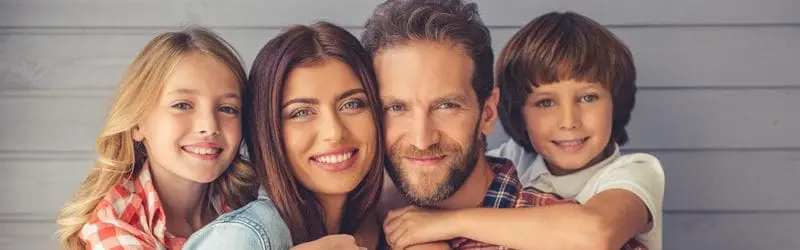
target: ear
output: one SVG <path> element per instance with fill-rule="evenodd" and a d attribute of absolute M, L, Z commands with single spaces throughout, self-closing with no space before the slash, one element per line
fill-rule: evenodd
<path fill-rule="evenodd" d="M 499 90 L 496 86 L 491 90 L 491 94 L 485 102 L 482 108 L 483 110 L 481 119 L 480 123 L 480 127 L 481 133 L 487 136 L 491 135 L 496 123 L 498 116 L 497 106 L 499 101 Z"/>
<path fill-rule="evenodd" d="M 134 127 L 132 131 L 132 136 L 133 140 L 137 142 L 141 142 L 145 139 L 144 135 L 141 130 L 139 125 L 138 125 Z"/>

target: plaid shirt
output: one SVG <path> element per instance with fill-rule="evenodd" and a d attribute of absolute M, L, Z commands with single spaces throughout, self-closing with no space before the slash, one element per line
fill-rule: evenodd
<path fill-rule="evenodd" d="M 532 188 L 523 188 L 517 176 L 516 169 L 511 161 L 504 159 L 491 157 L 487 157 L 489 162 L 489 167 L 495 174 L 494 180 L 490 185 L 482 203 L 481 207 L 492 208 L 521 208 L 538 207 L 551 205 L 568 203 L 577 204 L 576 200 L 568 199 L 564 199 L 554 194 L 540 192 Z M 466 238 L 460 237 L 449 240 L 450 246 L 454 249 L 470 250 L 497 249 L 511 249 L 506 247 L 476 241 Z M 623 246 L 622 250 L 646 250 L 646 246 L 633 239 Z"/>
<path fill-rule="evenodd" d="M 153 184 L 148 163 L 144 163 L 137 177 L 123 179 L 123 181 L 112 188 L 104 198 L 98 204 L 89 220 L 81 229 L 79 236 L 88 249 L 118 250 L 147 249 L 181 249 L 187 238 L 177 237 L 167 232 L 165 213 L 156 190 Z M 211 199 L 215 201 L 214 208 L 221 208 L 221 212 L 229 212 L 230 208 L 221 204 L 220 199 Z"/>

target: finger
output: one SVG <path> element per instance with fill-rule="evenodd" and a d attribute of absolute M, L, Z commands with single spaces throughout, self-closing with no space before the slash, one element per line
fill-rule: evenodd
<path fill-rule="evenodd" d="M 391 220 L 406 213 L 406 212 L 411 211 L 417 208 L 416 206 L 411 205 L 402 208 L 396 209 L 389 211 L 385 220 Z"/>
<path fill-rule="evenodd" d="M 410 241 L 409 237 L 414 233 L 410 230 L 403 230 L 397 237 L 395 241 L 395 246 L 399 249 L 404 249 L 410 246 Z"/>
<path fill-rule="evenodd" d="M 398 247 L 396 246 L 398 238 L 400 237 L 404 234 L 407 229 L 406 229 L 402 227 L 399 227 L 394 230 L 390 232 L 387 232 L 387 239 L 391 244 L 394 247 Z"/>

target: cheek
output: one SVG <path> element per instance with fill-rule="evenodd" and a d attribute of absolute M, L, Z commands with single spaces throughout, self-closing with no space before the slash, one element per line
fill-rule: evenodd
<path fill-rule="evenodd" d="M 229 142 L 234 143 L 236 146 L 240 140 L 241 142 L 242 128 L 241 119 L 237 117 L 226 117 L 228 118 L 221 118 L 224 119 L 224 124 L 222 125 L 222 129 L 226 136 Z"/>
<path fill-rule="evenodd" d="M 384 137 L 384 143 L 387 148 L 389 148 L 393 145 L 397 143 L 403 133 L 405 128 L 408 128 L 408 126 L 404 126 L 401 119 L 396 117 L 385 117 L 383 127 Z"/>
<path fill-rule="evenodd" d="M 610 138 L 612 128 L 613 120 L 613 108 L 611 102 L 602 102 L 597 104 L 594 108 L 586 110 L 586 113 L 583 114 L 584 120 L 584 126 L 590 127 L 598 133 L 604 137 Z"/>
<path fill-rule="evenodd" d="M 523 115 L 525 122 L 527 133 L 531 142 L 535 144 L 539 141 L 547 141 L 548 139 L 549 128 L 555 126 L 551 120 L 553 119 L 552 115 L 547 112 L 533 108 L 525 108 L 523 111 Z"/>
<path fill-rule="evenodd" d="M 287 155 L 293 165 L 299 164 L 303 155 L 313 144 L 315 131 L 305 124 L 300 125 L 298 124 L 284 124 L 283 129 L 283 140 Z"/>
<path fill-rule="evenodd" d="M 165 142 L 179 139 L 183 134 L 187 134 L 191 129 L 191 120 L 187 117 L 183 117 L 175 115 L 166 114 L 163 112 L 156 111 L 149 116 L 140 124 L 140 128 L 145 140 L 152 144 L 160 144 L 161 141 Z"/>

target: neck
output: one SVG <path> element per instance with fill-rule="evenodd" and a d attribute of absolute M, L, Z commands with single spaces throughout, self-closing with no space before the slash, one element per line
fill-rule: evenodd
<path fill-rule="evenodd" d="M 486 193 L 494 178 L 494 172 L 489 168 L 487 160 L 485 156 L 481 155 L 478 159 L 474 170 L 457 191 L 449 198 L 435 205 L 435 207 L 445 209 L 455 209 L 480 207 L 486 194 Z"/>
<path fill-rule="evenodd" d="M 346 194 L 344 195 L 317 195 L 323 208 L 324 220 L 325 227 L 328 234 L 338 234 L 340 230 L 341 226 L 341 218 L 345 207 L 345 203 L 347 198 Z"/>
<path fill-rule="evenodd" d="M 193 231 L 200 228 L 205 225 L 207 221 L 204 217 L 208 217 L 210 208 L 207 196 L 207 184 L 193 182 L 179 177 L 168 171 L 162 167 L 151 165 L 150 170 L 154 186 L 156 189 L 166 217 L 168 225 L 172 225 L 175 228 L 185 228 L 187 224 Z M 181 234 L 178 232 L 172 232 L 176 234 Z"/>

